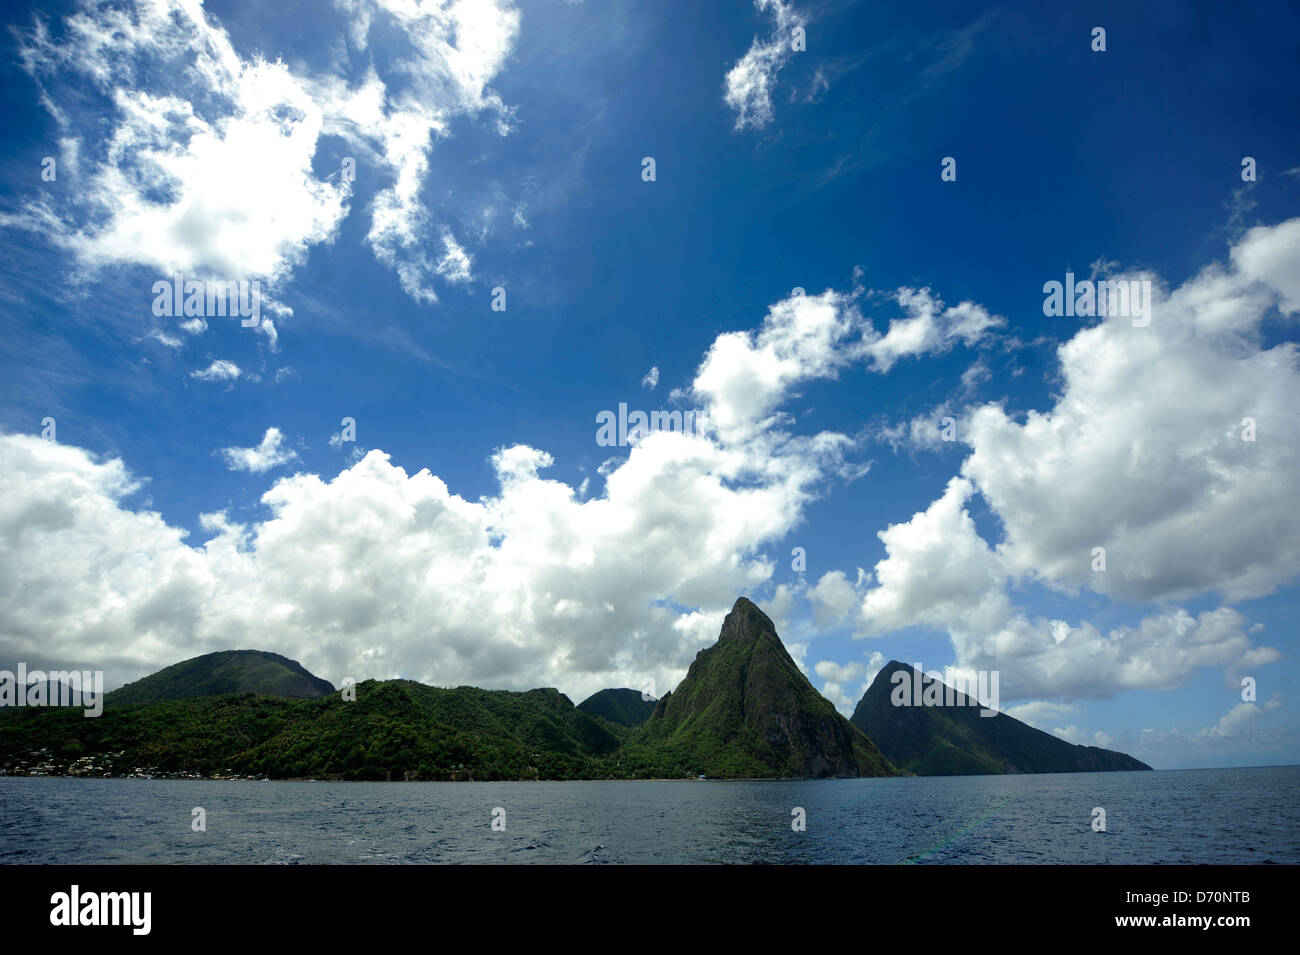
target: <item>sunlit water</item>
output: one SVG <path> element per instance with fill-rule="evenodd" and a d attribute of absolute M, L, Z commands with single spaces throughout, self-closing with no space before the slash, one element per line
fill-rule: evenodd
<path fill-rule="evenodd" d="M 1300 863 L 1300 766 L 1252 769 L 855 780 L 736 782 L 713 781 L 441 783 L 211 782 L 113 779 L 0 778 L 0 862 L 7 863 L 1064 863 Z M 1106 810 L 1106 832 L 1092 830 L 1094 806 Z M 193 808 L 206 810 L 206 832 L 192 830 Z M 792 829 L 796 807 L 806 813 L 806 831 Z M 505 831 L 492 829 L 493 810 L 504 809 Z"/>

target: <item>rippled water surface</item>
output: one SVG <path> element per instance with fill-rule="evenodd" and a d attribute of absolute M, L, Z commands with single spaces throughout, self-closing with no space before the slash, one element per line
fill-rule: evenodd
<path fill-rule="evenodd" d="M 678 781 L 514 783 L 392 783 L 216 782 L 112 779 L 0 778 L 0 862 L 9 863 L 945 863 L 1300 863 L 1300 767 L 1273 768 L 1119 773 L 768 782 Z M 1107 832 L 1092 831 L 1093 807 L 1106 809 Z M 194 807 L 206 809 L 206 833 L 191 830 Z M 793 808 L 806 811 L 806 832 L 792 831 Z M 505 809 L 505 831 L 492 831 L 493 809 Z"/>

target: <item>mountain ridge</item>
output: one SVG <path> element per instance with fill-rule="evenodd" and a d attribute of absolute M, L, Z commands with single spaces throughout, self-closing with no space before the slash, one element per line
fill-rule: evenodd
<path fill-rule="evenodd" d="M 652 704 L 626 688 L 613 695 L 653 709 L 643 724 L 631 727 L 583 710 L 553 687 L 517 692 L 463 687 L 445 690 L 406 680 L 363 681 L 349 700 L 292 660 L 264 651 L 223 651 L 186 660 L 112 692 L 101 717 L 85 719 L 81 709 L 22 708 L 0 714 L 0 770 L 17 774 L 121 775 L 158 773 L 185 776 L 415 780 L 440 779 L 575 779 L 668 778 L 699 775 L 754 778 L 896 775 L 898 770 L 813 687 L 788 654 L 767 614 L 743 596 L 735 603 L 714 645 L 701 650 L 677 691 Z M 285 683 L 270 680 L 281 696 L 220 690 L 243 687 L 250 673 L 293 678 L 287 686 L 323 695 L 295 698 L 285 693 Z"/>
<path fill-rule="evenodd" d="M 731 778 L 810 778 L 867 776 L 1140 770 L 1151 767 L 1123 753 L 1067 742 L 1001 713 L 985 718 L 963 693 L 953 706 L 894 706 L 890 699 L 893 674 L 913 668 L 894 660 L 882 669 L 847 721 L 815 688 L 787 652 L 771 619 L 751 601 L 741 596 L 726 617 L 714 645 L 700 649 L 680 685 L 655 702 L 626 687 L 599 691 L 576 706 L 554 687 L 515 692 L 464 687 L 441 689 L 406 680 L 363 681 L 351 702 L 295 661 L 268 651 L 220 651 L 183 661 L 106 694 L 104 714 L 88 721 L 78 709 L 18 708 L 0 715 L 0 770 L 25 772 L 35 752 L 52 765 L 112 751 L 134 765 L 201 774 L 227 770 L 271 776 L 354 779 L 673 778 L 702 775 Z"/>

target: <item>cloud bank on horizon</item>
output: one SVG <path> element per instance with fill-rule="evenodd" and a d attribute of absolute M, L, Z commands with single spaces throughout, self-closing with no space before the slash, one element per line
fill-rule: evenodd
<path fill-rule="evenodd" d="M 759 591 L 773 579 L 773 559 L 762 552 L 796 528 L 817 488 L 851 468 L 855 439 L 836 432 L 796 435 L 778 413 L 797 386 L 858 362 L 885 374 L 890 365 L 993 334 L 998 322 L 975 304 L 952 308 L 906 290 L 897 297 L 909 311 L 880 333 L 846 294 L 830 291 L 778 301 L 757 329 L 718 335 L 688 389 L 715 427 L 704 435 L 652 432 L 606 475 L 604 494 L 583 500 L 575 488 L 544 476 L 553 455 L 525 444 L 500 448 L 492 458 L 499 494 L 468 502 L 427 470 L 410 476 L 378 448 L 332 478 L 304 472 L 278 479 L 261 497 L 272 517 L 244 525 L 217 511 L 201 517 L 213 538 L 198 548 L 184 543 L 188 533 L 126 503 L 141 485 L 125 463 L 28 435 L 4 434 L 0 466 L 14 492 L 3 501 L 8 583 L 24 600 L 10 605 L 5 628 L 12 649 L 31 654 L 53 628 L 67 655 L 142 664 L 231 645 L 273 644 L 333 675 L 406 673 L 425 680 L 523 687 L 539 681 L 586 690 L 652 675 L 671 687 L 696 648 L 711 641 L 735 593 Z M 1251 640 L 1249 620 L 1227 605 L 1193 616 L 1177 606 L 1105 634 L 1086 621 L 1026 618 L 1009 590 L 1018 577 L 1140 602 L 1167 602 L 1211 592 L 1229 601 L 1271 594 L 1300 575 L 1300 516 L 1288 504 L 1300 460 L 1300 433 L 1288 408 L 1300 389 L 1296 345 L 1260 346 L 1260 325 L 1270 308 L 1300 309 L 1289 287 L 1300 268 L 1299 219 L 1252 231 L 1234 248 L 1230 268 L 1213 266 L 1159 301 L 1149 329 L 1118 316 L 1082 330 L 1059 349 L 1064 388 L 1053 407 L 1017 423 L 994 402 L 962 409 L 956 431 L 970 452 L 942 495 L 923 511 L 880 532 L 888 556 L 855 583 L 842 571 L 826 572 L 806 595 L 825 621 L 851 616 L 864 637 L 924 624 L 950 633 L 959 668 L 1001 670 L 1019 698 L 1108 696 L 1129 688 L 1175 688 L 1197 666 L 1238 670 L 1278 660 L 1279 651 Z M 272 426 L 258 447 L 223 449 L 228 466 L 261 474 L 294 458 Z M 1007 531 L 992 547 L 978 532 L 967 508 L 974 494 L 983 495 Z M 1240 440 L 1240 420 L 1251 415 L 1276 429 L 1265 443 Z M 1115 555 L 1104 575 L 1090 570 L 1096 545 Z M 818 674 L 845 679 L 844 669 L 819 665 Z"/>

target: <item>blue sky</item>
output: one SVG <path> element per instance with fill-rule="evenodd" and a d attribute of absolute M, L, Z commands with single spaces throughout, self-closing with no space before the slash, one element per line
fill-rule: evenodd
<path fill-rule="evenodd" d="M 577 701 L 604 685 L 673 687 L 741 592 L 763 605 L 812 680 L 847 713 L 885 660 L 1000 671 L 1002 709 L 1071 740 L 1128 751 L 1160 768 L 1294 762 L 1300 440 L 1295 316 L 1300 308 L 1300 162 L 1294 45 L 1300 11 L 1283 3 L 1134 10 L 1127 4 L 965 4 L 501 2 L 413 6 L 361 0 L 333 4 L 50 4 L 7 7 L 0 97 L 10 122 L 0 169 L 1 321 L 0 661 L 105 668 L 111 686 L 195 654 L 238 646 L 282 651 L 328 679 L 404 676 L 442 685 L 557 686 Z M 155 316 L 153 285 L 179 271 L 198 280 L 259 282 L 262 324 Z M 1046 317 L 1043 286 L 1067 273 L 1153 283 L 1153 319 Z M 611 448 L 596 443 L 596 415 L 624 403 L 632 410 L 706 409 L 712 430 Z M 1241 701 L 1244 676 L 1256 679 L 1257 701 Z M 950 415 L 957 440 L 936 436 Z"/>

